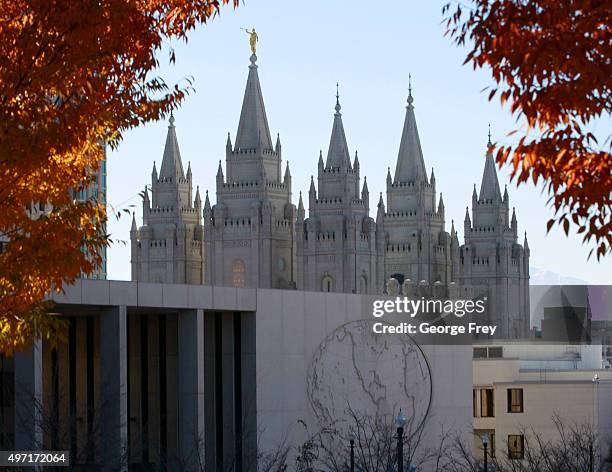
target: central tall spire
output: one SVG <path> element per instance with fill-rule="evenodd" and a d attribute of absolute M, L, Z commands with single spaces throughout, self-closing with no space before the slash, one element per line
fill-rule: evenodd
<path fill-rule="evenodd" d="M 262 94 L 256 64 L 257 57 L 254 53 L 250 58 L 249 72 L 241 112 L 235 145 L 236 150 L 255 149 L 259 147 L 262 149 L 271 150 L 272 146 L 271 138 Z"/>
<path fill-rule="evenodd" d="M 350 170 L 351 168 L 350 157 L 342 120 L 341 107 L 339 102 L 338 83 L 337 88 L 335 111 L 332 132 L 326 162 L 326 168 L 337 168 L 345 170 Z"/>
<path fill-rule="evenodd" d="M 427 181 L 427 177 L 414 111 L 412 92 L 410 82 L 409 84 L 409 96 L 407 102 L 406 113 L 395 172 L 394 183 L 407 182 Z"/>

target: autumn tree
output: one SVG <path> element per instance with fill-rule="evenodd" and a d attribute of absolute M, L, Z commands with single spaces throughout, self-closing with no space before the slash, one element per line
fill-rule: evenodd
<path fill-rule="evenodd" d="M 192 88 L 189 81 L 171 86 L 155 75 L 160 50 L 173 41 L 185 40 L 189 31 L 215 17 L 226 0 L 0 0 L 0 351 L 7 353 L 26 345 L 36 336 L 55 338 L 60 330 L 54 317 L 47 314 L 43 301 L 52 290 L 59 291 L 82 274 L 90 274 L 100 263 L 99 249 L 110 243 L 105 231 L 106 211 L 95 199 L 76 201 L 75 193 L 89 186 L 107 147 L 115 148 L 126 131 L 141 124 L 162 118 L 179 105 Z M 175 61 L 172 49 L 168 61 Z"/>
<path fill-rule="evenodd" d="M 466 3 L 448 4 L 443 8 L 448 34 L 456 44 L 470 48 L 464 63 L 471 63 L 474 68 L 489 68 L 497 85 L 489 91 L 489 100 L 499 96 L 502 104 L 509 102 L 511 111 L 523 125 L 509 134 L 519 133 L 516 143 L 497 146 L 496 159 L 500 165 L 506 163 L 512 166 L 512 176 L 520 184 L 531 179 L 534 183 L 543 180 L 555 212 L 547 224 L 548 231 L 557 222 L 568 235 L 571 225 L 583 236 L 583 242 L 589 244 L 599 259 L 612 252 L 612 167 L 610 134 L 603 142 L 597 140 L 591 129 L 598 120 L 609 119 L 612 109 L 612 6 L 608 0 L 472 0 Z"/>

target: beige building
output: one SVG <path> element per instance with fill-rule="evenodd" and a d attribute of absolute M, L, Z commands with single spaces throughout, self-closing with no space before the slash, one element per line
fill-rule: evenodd
<path fill-rule="evenodd" d="M 599 438 L 602 454 L 606 454 L 612 435 L 612 371 L 601 369 L 601 347 L 594 345 L 568 345 L 548 343 L 526 344 L 517 342 L 474 345 L 473 380 L 474 451 L 477 458 L 483 455 L 481 436 L 488 435 L 492 453 L 498 458 L 522 459 L 530 431 L 537 431 L 543 441 L 559 441 L 559 434 L 553 418 L 557 417 L 566 425 L 588 425 Z"/>

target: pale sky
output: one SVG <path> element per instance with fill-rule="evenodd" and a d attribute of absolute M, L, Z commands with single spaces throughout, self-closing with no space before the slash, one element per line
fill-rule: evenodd
<path fill-rule="evenodd" d="M 225 145 L 228 131 L 234 141 L 247 76 L 250 53 L 247 34 L 240 27 L 256 27 L 259 36 L 258 57 L 259 74 L 273 140 L 280 133 L 284 160 L 290 160 L 295 204 L 300 191 L 307 193 L 311 175 L 316 173 L 319 149 L 328 150 L 335 102 L 336 85 L 339 81 L 344 126 L 351 155 L 358 149 L 362 175 L 367 175 L 372 208 L 376 208 L 379 192 L 384 191 L 387 166 L 394 170 L 404 117 L 408 86 L 408 73 L 412 74 L 414 105 L 426 166 L 435 170 L 438 191 L 444 194 L 448 232 L 453 218 L 462 243 L 465 206 L 470 205 L 473 184 L 480 188 L 489 121 L 495 141 L 509 143 L 506 134 L 514 128 L 515 120 L 497 101 L 489 103 L 482 89 L 494 83 L 487 72 L 461 65 L 468 50 L 455 47 L 443 34 L 441 3 L 396 0 L 373 4 L 346 0 L 299 2 L 276 0 L 248 0 L 236 10 L 223 7 L 221 17 L 189 34 L 189 42 L 176 44 L 177 63 L 170 68 L 166 50 L 160 54 L 160 75 L 171 85 L 191 75 L 196 90 L 175 114 L 178 139 L 184 166 L 191 160 L 194 183 L 210 191 L 211 203 L 215 203 L 215 176 L 219 159 L 225 159 Z M 530 183 L 517 188 L 510 182 L 507 168 L 499 172 L 500 185 L 508 184 L 511 206 L 516 206 L 521 244 L 526 229 L 531 251 L 531 266 L 598 284 L 612 284 L 612 265 L 609 258 L 603 262 L 587 261 L 588 250 L 577 235 L 566 236 L 557 226 L 547 236 L 545 225 L 552 212 L 547 206 L 548 196 Z M 118 209 L 134 205 L 139 226 L 142 220 L 141 199 L 136 195 L 150 182 L 153 161 L 161 162 L 168 123 L 157 121 L 129 132 L 117 151 L 108 155 L 108 202 Z M 109 230 L 115 242 L 108 252 L 108 278 L 130 280 L 129 218 L 109 216 Z M 595 124 L 596 135 L 612 128 L 610 119 Z"/>

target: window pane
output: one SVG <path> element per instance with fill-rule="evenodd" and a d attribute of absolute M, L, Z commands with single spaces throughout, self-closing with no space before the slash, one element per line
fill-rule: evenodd
<path fill-rule="evenodd" d="M 508 412 L 513 413 L 523 413 L 523 389 L 508 389 Z"/>
<path fill-rule="evenodd" d="M 524 439 L 523 435 L 508 435 L 508 454 L 510 459 L 524 459 Z"/>
<path fill-rule="evenodd" d="M 474 348 L 473 349 L 473 358 L 486 358 L 487 356 L 487 348 L 480 347 L 476 347 Z"/>
<path fill-rule="evenodd" d="M 481 389 L 481 394 L 480 398 L 481 402 L 481 417 L 494 417 L 494 396 L 493 389 Z"/>

